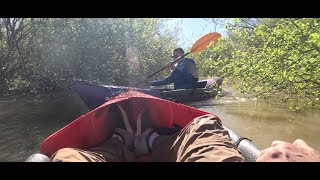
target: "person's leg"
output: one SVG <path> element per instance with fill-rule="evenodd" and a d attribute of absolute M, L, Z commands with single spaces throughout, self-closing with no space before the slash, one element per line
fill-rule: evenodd
<path fill-rule="evenodd" d="M 124 143 L 116 138 L 112 137 L 104 143 L 97 146 L 96 147 L 84 150 L 73 148 L 65 148 L 61 149 L 54 154 L 51 156 L 52 162 L 128 162 L 133 161 L 134 157 L 134 153 L 128 150 L 128 149 Z"/>
<path fill-rule="evenodd" d="M 233 144 L 230 138 L 227 130 L 223 129 L 221 122 L 212 115 L 205 115 L 196 118 L 180 131 L 173 135 L 163 136 L 158 136 L 152 144 L 152 155 L 154 161 L 166 161 L 189 162 L 235 162 L 244 161 L 244 158 L 241 154 Z"/>
<path fill-rule="evenodd" d="M 82 149 L 72 148 L 65 148 L 58 150 L 56 153 L 51 156 L 51 161 L 54 162 L 106 162 L 106 159 L 100 154 L 94 152 L 81 150 Z"/>
<path fill-rule="evenodd" d="M 133 148 L 133 132 L 126 115 L 124 111 L 120 105 L 111 105 L 110 109 L 109 118 L 112 122 L 111 127 L 114 131 L 111 137 L 103 143 L 91 148 L 84 150 L 73 148 L 65 148 L 61 149 L 54 154 L 53 154 L 51 158 L 53 162 L 116 162 L 123 161 L 127 162 L 129 161 L 133 161 L 134 157 Z"/>

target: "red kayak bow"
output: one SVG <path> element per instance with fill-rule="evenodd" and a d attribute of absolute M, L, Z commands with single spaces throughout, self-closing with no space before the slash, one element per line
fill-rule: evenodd
<path fill-rule="evenodd" d="M 129 91 L 119 95 L 86 114 L 81 116 L 61 129 L 51 135 L 42 142 L 40 149 L 41 153 L 50 156 L 58 150 L 62 148 L 69 147 L 84 149 L 92 147 L 101 143 L 108 137 L 111 135 L 112 131 L 109 127 L 109 119 L 107 119 L 109 110 L 111 104 L 118 103 L 122 106 L 126 113 L 131 124 L 135 125 L 138 115 L 144 108 L 148 109 L 150 121 L 154 127 L 163 128 L 183 127 L 193 119 L 199 116 L 212 113 L 203 111 L 181 104 L 179 104 L 166 100 L 134 91 Z"/>

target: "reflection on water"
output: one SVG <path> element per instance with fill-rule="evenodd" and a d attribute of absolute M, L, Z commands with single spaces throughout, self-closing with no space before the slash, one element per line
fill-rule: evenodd
<path fill-rule="evenodd" d="M 307 112 L 299 113 L 292 112 L 286 107 L 279 105 L 272 105 L 259 100 L 259 102 L 251 100 L 247 101 L 241 98 L 235 98 L 225 97 L 218 100 L 211 100 L 189 104 L 203 110 L 211 112 L 217 115 L 222 121 L 225 126 L 230 128 L 241 134 L 241 135 L 249 138 L 257 145 L 262 148 L 270 147 L 272 140 L 281 140 L 291 142 L 299 138 L 304 140 L 312 147 L 320 151 L 320 142 L 318 138 L 320 135 L 320 110 L 311 110 Z"/>
<path fill-rule="evenodd" d="M 296 113 L 292 112 L 285 107 L 272 105 L 266 103 L 253 101 L 248 101 L 242 98 L 231 98 L 225 97 L 219 100 L 212 100 L 189 104 L 206 111 L 212 112 L 219 116 L 222 120 L 224 125 L 249 138 L 261 148 L 268 148 L 273 140 L 282 140 L 291 142 L 298 138 L 305 140 L 310 145 L 320 151 L 320 142 L 318 138 L 320 135 L 320 124 L 319 120 L 320 115 L 320 111 L 310 111 L 303 113 Z M 54 132 L 88 111 L 78 96 L 74 95 L 70 95 L 53 102 L 42 102 L 40 103 L 20 101 L 5 101 L 0 102 L 0 161 L 25 161 L 28 156 L 38 151 L 41 142 L 47 137 Z"/>

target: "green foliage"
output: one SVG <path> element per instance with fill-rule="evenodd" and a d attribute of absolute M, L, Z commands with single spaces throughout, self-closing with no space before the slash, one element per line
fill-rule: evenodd
<path fill-rule="evenodd" d="M 250 94 L 259 98 L 273 98 L 285 103 L 289 103 L 293 111 L 298 111 L 306 107 L 319 105 L 320 81 L 320 29 L 319 27 L 320 19 L 306 19 L 239 19 L 235 20 L 233 25 L 228 26 L 228 37 L 224 37 L 220 42 L 208 48 L 209 49 L 194 56 L 200 62 L 204 62 L 200 66 L 200 72 L 203 75 L 215 75 L 224 77 L 232 82 L 241 92 Z"/>
<path fill-rule="evenodd" d="M 66 18 L 62 19 L 32 18 L 2 18 L 0 21 L 0 96 L 13 91 L 20 93 L 32 94 L 45 93 L 69 88 L 71 83 L 76 79 L 86 80 L 95 83 L 101 83 L 127 86 L 133 73 L 126 56 L 126 49 L 134 47 L 139 51 L 139 56 L 137 60 L 139 65 L 138 69 L 134 69 L 136 80 L 140 79 L 157 70 L 171 60 L 170 55 L 172 48 L 176 47 L 179 36 L 169 29 L 166 25 L 166 19 L 147 18 L 123 19 L 118 18 L 112 19 L 90 19 L 78 18 L 70 19 Z M 166 72 L 162 72 L 153 78 L 159 78 Z"/>

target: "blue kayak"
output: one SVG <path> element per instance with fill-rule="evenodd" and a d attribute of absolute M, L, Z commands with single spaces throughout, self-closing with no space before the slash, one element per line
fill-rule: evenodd
<path fill-rule="evenodd" d="M 105 102 L 119 94 L 125 92 L 129 90 L 133 90 L 149 95 L 160 98 L 169 100 L 180 103 L 206 100 L 214 97 L 217 95 L 219 87 L 221 86 L 223 79 L 218 77 L 208 79 L 204 80 L 198 82 L 197 87 L 193 89 L 175 89 L 177 90 L 169 89 L 146 89 L 130 87 L 121 86 L 105 85 L 97 85 L 84 81 L 77 81 L 73 84 L 72 89 L 79 95 L 86 105 L 90 110 L 94 109 Z"/>

